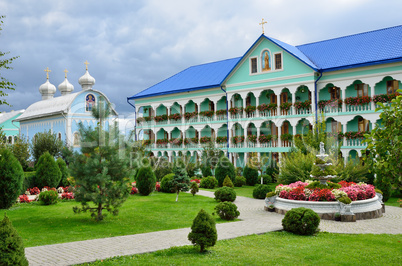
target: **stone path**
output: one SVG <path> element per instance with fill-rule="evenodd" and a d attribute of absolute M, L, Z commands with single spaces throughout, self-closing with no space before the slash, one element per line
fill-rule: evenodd
<path fill-rule="evenodd" d="M 82 241 L 26 248 L 26 255 L 30 265 L 67 265 L 83 263 L 116 256 L 121 256 L 151 252 L 176 246 L 191 245 L 187 238 L 190 228 L 179 229 L 132 235 Z M 219 240 L 254 234 L 259 234 L 282 229 L 281 221 L 284 216 L 276 213 L 268 212 L 264 211 L 264 201 L 243 197 L 237 197 L 235 203 L 238 207 L 240 214 L 239 219 L 242 221 L 221 224 L 217 224 L 218 238 Z M 333 221 L 321 220 L 320 227 L 321 231 L 340 233 L 402 234 L 402 208 L 386 206 L 386 212 L 383 217 L 370 220 L 361 220 L 354 223 L 342 223 Z M 213 197 L 213 193 L 206 191 L 200 191 L 199 195 Z"/>

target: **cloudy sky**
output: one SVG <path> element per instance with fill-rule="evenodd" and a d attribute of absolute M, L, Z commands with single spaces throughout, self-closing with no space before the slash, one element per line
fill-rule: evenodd
<path fill-rule="evenodd" d="M 265 27 L 265 34 L 293 45 L 318 41 L 402 24 L 402 1 L 398 0 L 379 1 L 375 0 L 233 0 L 118 0 L 112 1 L 78 0 L 0 0 L 0 15 L 6 15 L 0 37 L 0 52 L 10 52 L 9 56 L 20 56 L 13 64 L 13 70 L 7 71 L 1 70 L 1 75 L 16 84 L 16 91 L 10 91 L 7 100 L 13 107 L 0 105 L 0 112 L 27 108 L 31 104 L 41 99 L 38 87 L 46 81 L 45 68 L 51 69 L 50 82 L 57 87 L 64 79 L 63 69 L 69 70 L 68 79 L 74 86 L 76 91 L 81 90 L 77 79 L 85 73 L 84 61 L 88 59 L 90 74 L 97 80 L 94 89 L 103 91 L 115 105 L 116 110 L 123 116 L 129 115 L 133 108 L 126 103 L 126 98 L 135 94 L 190 66 L 235 57 L 242 56 L 246 51 L 261 34 L 261 28 L 258 24 L 263 18 L 269 22 Z"/>

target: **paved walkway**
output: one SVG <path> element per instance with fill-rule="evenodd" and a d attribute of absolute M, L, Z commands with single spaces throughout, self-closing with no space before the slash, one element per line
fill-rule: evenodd
<path fill-rule="evenodd" d="M 83 263 L 116 256 L 121 256 L 151 252 L 176 246 L 191 245 L 187 238 L 190 228 L 179 229 L 132 235 L 66 243 L 26 248 L 26 255 L 30 265 L 67 265 Z M 282 229 L 281 221 L 284 216 L 276 213 L 263 211 L 264 201 L 243 197 L 237 197 L 235 203 L 238 207 L 240 214 L 239 219 L 242 221 L 221 224 L 217 224 L 218 240 L 235 238 L 236 237 L 254 234 L 259 234 Z M 402 208 L 386 206 L 386 212 L 383 217 L 370 220 L 361 220 L 354 223 L 343 223 L 325 220 L 321 220 L 320 226 L 320 230 L 329 232 L 340 233 L 345 233 L 402 234 Z M 199 195 L 213 197 L 213 193 L 206 191 L 200 191 Z"/>

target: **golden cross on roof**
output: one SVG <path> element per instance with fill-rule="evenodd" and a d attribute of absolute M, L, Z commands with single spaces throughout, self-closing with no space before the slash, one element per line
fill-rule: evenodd
<path fill-rule="evenodd" d="M 268 21 L 264 21 L 263 17 L 261 23 L 258 24 L 262 26 L 262 34 L 264 34 L 264 24 L 268 23 L 266 22 Z"/>
<path fill-rule="evenodd" d="M 89 62 L 87 60 L 83 63 L 86 65 L 86 70 L 88 70 L 88 66 Z"/>
<path fill-rule="evenodd" d="M 68 72 L 66 68 L 64 71 L 65 74 L 65 78 L 67 78 L 67 74 Z"/>
<path fill-rule="evenodd" d="M 43 71 L 47 72 L 46 75 L 47 77 L 47 81 L 49 78 L 49 72 L 51 72 L 51 69 L 50 71 L 48 67 Z"/>

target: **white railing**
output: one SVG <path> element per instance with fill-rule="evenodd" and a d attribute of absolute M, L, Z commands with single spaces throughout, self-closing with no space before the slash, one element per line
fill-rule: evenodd
<path fill-rule="evenodd" d="M 346 145 L 349 146 L 358 146 L 363 147 L 368 145 L 366 143 L 362 143 L 363 140 L 361 139 L 347 139 L 346 141 Z"/>
<path fill-rule="evenodd" d="M 304 115 L 311 114 L 311 108 L 299 108 L 301 109 L 296 109 L 295 111 L 296 115 Z"/>
<path fill-rule="evenodd" d="M 264 111 L 260 111 L 259 113 L 260 115 L 258 116 L 263 117 L 271 117 L 276 115 L 276 110 L 266 110 Z"/>
<path fill-rule="evenodd" d="M 366 103 L 368 104 L 360 105 L 346 105 L 346 111 L 349 112 L 367 111 L 371 110 L 371 103 Z"/>

